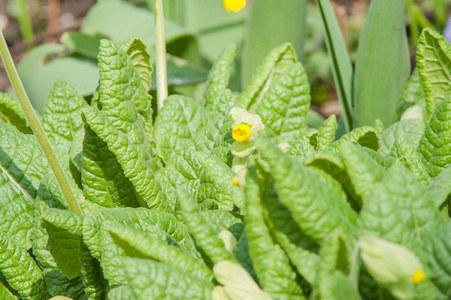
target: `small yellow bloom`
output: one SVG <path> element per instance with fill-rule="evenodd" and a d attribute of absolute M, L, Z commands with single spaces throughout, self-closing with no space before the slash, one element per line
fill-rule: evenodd
<path fill-rule="evenodd" d="M 224 6 L 227 12 L 234 11 L 232 12 L 237 12 L 239 11 L 246 6 L 246 0 L 223 0 Z"/>
<path fill-rule="evenodd" d="M 420 270 L 416 269 L 414 275 L 412 275 L 411 280 L 414 284 L 420 284 L 423 280 L 424 282 L 425 277 L 426 277 L 424 272 Z"/>
<path fill-rule="evenodd" d="M 249 138 L 251 135 L 251 126 L 247 124 L 242 124 L 238 125 L 233 128 L 232 135 L 233 139 L 234 139 L 239 142 L 242 142 Z"/>
<path fill-rule="evenodd" d="M 240 187 L 240 186 L 237 180 L 237 176 L 236 175 L 233 179 L 233 182 L 236 187 Z"/>

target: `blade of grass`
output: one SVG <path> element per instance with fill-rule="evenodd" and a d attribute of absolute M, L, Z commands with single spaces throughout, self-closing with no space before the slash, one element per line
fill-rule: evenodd
<path fill-rule="evenodd" d="M 353 105 L 352 92 L 352 85 L 353 71 L 351 62 L 347 48 L 341 32 L 340 27 L 332 6 L 330 0 L 318 0 L 317 2 L 320 12 L 329 56 L 331 60 L 333 76 L 343 113 L 343 118 L 345 126 L 346 132 L 348 132 L 352 129 L 353 123 L 352 109 Z"/>
<path fill-rule="evenodd" d="M 387 127 L 397 119 L 397 111 L 403 91 L 410 74 L 410 58 L 404 21 L 405 1 L 397 0 L 373 0 L 370 5 L 360 38 L 357 56 L 354 81 L 354 92 L 353 96 L 355 108 L 354 115 L 354 126 L 374 125 L 376 119 L 380 119 Z"/>

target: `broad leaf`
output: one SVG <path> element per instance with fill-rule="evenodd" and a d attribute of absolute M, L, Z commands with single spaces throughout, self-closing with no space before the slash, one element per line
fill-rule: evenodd
<path fill-rule="evenodd" d="M 31 128 L 29 127 L 28 122 L 20 106 L 18 99 L 14 96 L 10 94 L 4 93 L 0 93 L 0 121 L 14 126 L 21 132 L 27 134 L 31 134 L 32 132 Z"/>
<path fill-rule="evenodd" d="M 85 292 L 85 287 L 80 277 L 70 279 L 62 274 L 58 269 L 48 269 L 43 272 L 46 287 L 46 291 L 56 300 L 58 296 L 63 297 L 63 296 L 71 298 L 65 298 L 60 300 L 69 299 L 82 299 L 86 297 Z"/>
<path fill-rule="evenodd" d="M 395 123 L 386 129 L 384 131 L 380 136 L 380 142 L 381 146 L 379 152 L 386 156 L 390 153 L 390 152 L 393 145 L 400 135 L 403 134 L 405 139 L 409 142 L 411 146 L 415 149 L 417 148 L 420 140 L 424 132 L 424 125 L 422 120 L 416 119 L 407 119 Z"/>
<path fill-rule="evenodd" d="M 92 256 L 87 246 L 82 242 L 80 246 L 81 252 L 81 269 L 83 284 L 85 287 L 85 292 L 89 299 L 92 300 L 105 299 L 106 292 L 108 284 L 103 275 L 100 263 L 97 259 Z"/>
<path fill-rule="evenodd" d="M 329 118 L 324 121 L 319 130 L 318 141 L 318 150 L 324 150 L 328 147 L 334 142 L 337 129 L 338 125 L 337 123 L 337 119 L 335 115 L 331 115 Z"/>
<path fill-rule="evenodd" d="M 433 200 L 435 205 L 437 208 L 444 204 L 451 192 L 451 167 L 447 167 L 437 176 L 431 181 L 427 189 L 428 192 Z"/>
<path fill-rule="evenodd" d="M 135 68 L 138 72 L 140 76 L 142 84 L 143 84 L 146 91 L 150 90 L 151 84 L 151 77 L 153 70 L 150 59 L 151 59 L 150 55 L 147 50 L 145 45 L 140 39 L 136 38 L 132 38 L 124 43 L 121 47 L 127 54 L 130 58 Z"/>
<path fill-rule="evenodd" d="M 344 135 L 338 140 L 333 143 L 327 150 L 337 155 L 343 142 L 351 142 L 359 145 L 365 147 L 369 148 L 376 151 L 380 148 L 380 144 L 379 137 L 376 131 L 371 127 L 367 126 L 363 126 L 353 130 L 350 132 Z"/>

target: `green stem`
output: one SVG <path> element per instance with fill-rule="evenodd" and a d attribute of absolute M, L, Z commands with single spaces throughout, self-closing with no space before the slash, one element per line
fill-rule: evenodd
<path fill-rule="evenodd" d="M 73 212 L 81 214 L 81 211 L 77 203 L 68 181 L 51 145 L 45 133 L 29 100 L 15 67 L 2 32 L 2 29 L 0 25 L 0 56 L 2 59 L 9 78 L 12 85 L 19 100 L 22 109 L 49 163 L 65 198 L 69 206 L 69 209 Z"/>
<path fill-rule="evenodd" d="M 17 5 L 19 9 L 19 13 L 18 20 L 22 36 L 24 42 L 31 42 L 34 40 L 34 36 L 33 29 L 31 23 L 31 19 L 28 8 L 26 0 L 16 0 Z"/>
<path fill-rule="evenodd" d="M 420 37 L 419 26 L 417 20 L 415 17 L 413 9 L 413 4 L 414 6 L 413 0 L 407 0 L 406 3 L 407 19 L 408 17 L 410 32 L 411 40 L 413 48 L 416 48 L 418 41 L 419 35 Z"/>
<path fill-rule="evenodd" d="M 164 32 L 164 20 L 163 7 L 162 0 L 155 0 L 154 5 L 155 20 L 156 40 L 156 64 L 157 86 L 157 95 L 158 109 L 161 109 L 164 105 L 164 100 L 168 97 L 167 76 L 166 53 L 166 48 Z"/>

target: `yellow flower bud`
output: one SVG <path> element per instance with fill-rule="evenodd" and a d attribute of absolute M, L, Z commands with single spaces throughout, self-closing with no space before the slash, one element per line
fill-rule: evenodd
<path fill-rule="evenodd" d="M 239 11 L 246 6 L 246 0 L 223 0 L 224 6 L 227 12 L 234 11 L 232 12 L 237 12 Z"/>
<path fill-rule="evenodd" d="M 233 128 L 232 135 L 233 139 L 234 139 L 239 142 L 242 142 L 249 138 L 251 135 L 251 126 L 247 124 L 242 124 L 238 125 Z"/>

